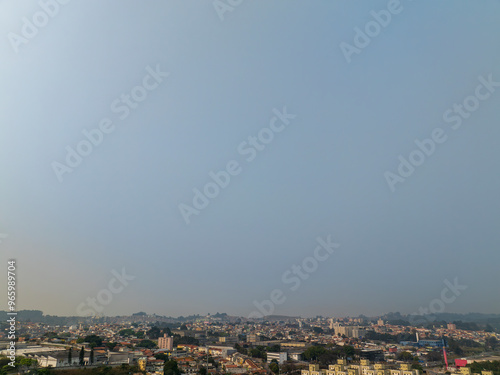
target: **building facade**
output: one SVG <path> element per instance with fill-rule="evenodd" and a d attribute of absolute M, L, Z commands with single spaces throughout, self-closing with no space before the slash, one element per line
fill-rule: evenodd
<path fill-rule="evenodd" d="M 158 340 L 158 348 L 160 349 L 173 350 L 173 337 L 167 336 L 167 334 L 164 334 L 164 337 L 160 337 Z"/>
<path fill-rule="evenodd" d="M 287 352 L 268 352 L 267 355 L 267 363 L 271 363 L 273 361 L 271 360 L 276 360 L 280 365 L 287 361 Z"/>
<path fill-rule="evenodd" d="M 337 364 L 329 365 L 327 369 L 320 369 L 318 364 L 310 364 L 308 370 L 302 370 L 300 375 L 420 375 L 418 370 L 411 369 L 410 364 L 402 364 L 399 369 L 386 369 L 383 363 L 378 363 L 371 365 L 369 360 L 365 359 L 362 359 L 359 364 L 353 364 L 347 365 L 346 359 L 338 359 Z"/>

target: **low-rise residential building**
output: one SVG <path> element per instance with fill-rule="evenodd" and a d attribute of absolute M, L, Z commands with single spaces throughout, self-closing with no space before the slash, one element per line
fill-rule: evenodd
<path fill-rule="evenodd" d="M 301 375 L 420 375 L 419 370 L 411 369 L 410 364 L 401 364 L 399 369 L 386 369 L 383 364 L 370 364 L 369 360 L 365 359 L 362 359 L 359 364 L 353 364 L 347 365 L 346 359 L 339 359 L 336 364 L 329 365 L 327 369 L 320 369 L 318 364 L 310 364 L 308 370 L 301 370 Z"/>

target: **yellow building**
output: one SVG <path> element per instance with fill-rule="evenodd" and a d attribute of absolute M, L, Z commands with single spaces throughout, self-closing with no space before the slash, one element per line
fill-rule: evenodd
<path fill-rule="evenodd" d="M 336 364 L 329 365 L 327 370 L 323 369 L 320 369 L 318 364 L 310 364 L 308 370 L 302 370 L 300 375 L 420 375 L 420 371 L 411 368 L 411 364 L 402 364 L 399 369 L 386 369 L 384 364 L 375 364 L 371 365 L 369 361 L 365 359 L 361 360 L 359 364 L 352 364 L 347 367 L 347 361 L 344 359 L 338 359 Z M 484 371 L 482 375 L 493 375 L 492 373 L 484 374 Z M 456 374 L 459 375 L 473 375 L 471 374 Z"/>
<path fill-rule="evenodd" d="M 315 372 L 319 371 L 320 367 L 319 369 L 319 364 L 310 364 L 309 366 L 309 370 L 310 372 L 317 371 Z"/>
<path fill-rule="evenodd" d="M 146 367 L 147 359 L 145 358 L 141 358 L 137 360 L 138 366 L 140 371 L 146 371 Z"/>

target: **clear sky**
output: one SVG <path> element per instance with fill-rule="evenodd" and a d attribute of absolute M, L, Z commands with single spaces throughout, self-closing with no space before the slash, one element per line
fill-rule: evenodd
<path fill-rule="evenodd" d="M 74 0 L 67 2 L 2 0 L 0 4 L 0 252 L 2 285 L 6 285 L 6 261 L 17 259 L 18 309 L 42 309 L 46 314 L 77 315 L 77 308 L 99 294 L 101 312 L 107 315 L 128 314 L 140 311 L 174 316 L 223 312 L 247 316 L 277 288 L 272 313 L 307 316 L 374 315 L 392 311 L 409 313 L 442 299 L 447 280 L 467 286 L 450 302 L 433 303 L 448 312 L 500 312 L 499 192 L 500 80 L 500 1 L 372 1 L 368 2 L 283 0 L 275 1 L 120 1 Z M 318 238 L 329 238 L 337 247 L 316 251 Z M 133 281 L 112 281 L 123 268 Z M 195 198 L 194 188 L 203 193 L 206 186 L 212 198 Z M 218 188 L 209 173 L 227 170 L 220 177 Z M 94 138 L 93 146 L 83 132 Z"/>

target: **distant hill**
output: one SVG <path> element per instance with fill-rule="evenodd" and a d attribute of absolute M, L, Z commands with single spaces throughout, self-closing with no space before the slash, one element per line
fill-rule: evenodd
<path fill-rule="evenodd" d="M 426 315 L 402 315 L 398 312 L 392 312 L 382 316 L 382 319 L 386 321 L 390 324 L 401 325 L 410 325 L 410 322 L 414 322 L 414 325 L 423 326 L 430 324 L 438 324 L 455 323 L 458 329 L 473 330 L 482 330 L 490 328 L 500 332 L 500 314 L 493 314 L 471 313 L 464 314 L 452 313 L 438 313 Z"/>
<path fill-rule="evenodd" d="M 19 320 L 28 321 L 40 321 L 43 317 L 43 312 L 39 310 L 22 310 L 17 312 L 17 317 Z M 7 312 L 5 311 L 0 311 L 1 314 L 6 316 Z"/>
<path fill-rule="evenodd" d="M 90 320 L 92 318 L 77 317 L 75 316 L 71 317 L 59 316 L 43 315 L 43 312 L 39 310 L 21 310 L 17 311 L 16 320 L 26 322 L 43 323 L 57 325 L 71 325 L 76 324 L 79 322 Z M 6 321 L 8 318 L 7 311 L 0 311 L 0 314 L 2 321 Z"/>

